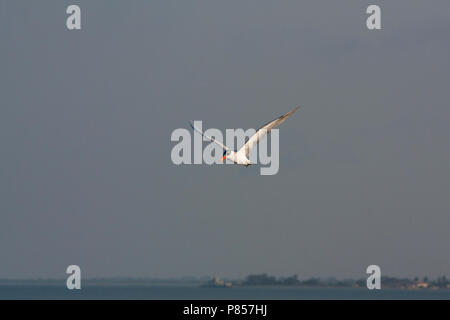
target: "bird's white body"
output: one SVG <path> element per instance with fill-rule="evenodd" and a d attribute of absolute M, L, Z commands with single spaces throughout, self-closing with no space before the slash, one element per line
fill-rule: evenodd
<path fill-rule="evenodd" d="M 231 151 L 230 154 L 226 155 L 226 159 L 228 159 L 232 161 L 236 164 L 247 166 L 253 164 L 255 164 L 249 160 L 246 156 L 245 154 L 245 150 L 240 149 L 238 152 Z"/>
<path fill-rule="evenodd" d="M 254 145 L 258 144 L 260 140 L 274 128 L 278 126 L 294 113 L 299 107 L 297 107 L 289 112 L 279 117 L 274 120 L 267 123 L 258 129 L 254 135 L 248 139 L 246 143 L 237 151 L 233 151 L 229 148 L 220 142 L 210 137 L 205 135 L 202 131 L 197 128 L 191 123 L 190 124 L 193 129 L 199 133 L 204 137 L 220 146 L 225 150 L 223 155 L 222 160 L 228 159 L 232 161 L 236 164 L 247 166 L 255 163 L 251 162 L 249 159 L 249 155 L 250 151 Z"/>

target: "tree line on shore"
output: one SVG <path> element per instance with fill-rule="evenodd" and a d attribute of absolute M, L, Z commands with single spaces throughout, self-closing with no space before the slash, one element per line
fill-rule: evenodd
<path fill-rule="evenodd" d="M 302 280 L 299 279 L 297 275 L 286 277 L 276 277 L 265 273 L 261 274 L 249 274 L 244 280 L 238 281 L 233 281 L 233 285 L 250 286 L 294 286 L 317 287 L 366 287 L 366 279 L 349 279 L 339 280 L 335 278 L 329 278 L 323 279 L 315 277 Z M 382 287 L 387 288 L 450 288 L 450 280 L 443 276 L 442 276 L 430 281 L 427 277 L 420 279 L 417 277 L 413 279 L 403 278 L 398 278 L 385 276 L 381 278 Z"/>

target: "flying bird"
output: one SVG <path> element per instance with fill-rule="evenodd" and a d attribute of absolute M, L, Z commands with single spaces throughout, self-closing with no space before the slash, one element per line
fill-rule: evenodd
<path fill-rule="evenodd" d="M 274 128 L 278 126 L 282 123 L 288 118 L 296 111 L 300 108 L 299 106 L 285 114 L 265 124 L 259 128 L 253 136 L 249 138 L 243 146 L 237 151 L 232 150 L 222 143 L 213 138 L 206 135 L 200 130 L 194 126 L 192 122 L 189 122 L 191 127 L 200 134 L 204 137 L 210 141 L 215 143 L 224 149 L 223 155 L 221 161 L 228 159 L 232 161 L 236 164 L 247 166 L 255 163 L 251 162 L 249 159 L 249 155 L 252 147 L 259 143 L 260 140 Z"/>

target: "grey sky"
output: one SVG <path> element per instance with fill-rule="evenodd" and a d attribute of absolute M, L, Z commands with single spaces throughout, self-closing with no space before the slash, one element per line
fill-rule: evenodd
<path fill-rule="evenodd" d="M 62 277 L 68 264 L 80 264 L 84 276 L 143 276 L 217 275 L 241 278 L 249 273 L 264 272 L 280 275 L 362 277 L 368 264 L 380 264 L 382 273 L 397 276 L 436 276 L 450 273 L 450 36 L 450 2 L 444 1 L 339 1 L 5 1 L 0 1 L 0 278 Z M 259 168 L 230 166 L 176 166 L 171 163 L 171 131 L 187 125 L 187 120 L 203 120 L 203 128 L 255 128 L 298 105 L 304 106 L 280 128 L 280 172 L 274 176 L 259 176 Z M 382 6 L 382 31 L 369 31 L 365 26 L 365 8 L 371 3 Z M 82 9 L 82 31 L 68 31 L 65 26 L 67 5 L 77 3 Z"/>

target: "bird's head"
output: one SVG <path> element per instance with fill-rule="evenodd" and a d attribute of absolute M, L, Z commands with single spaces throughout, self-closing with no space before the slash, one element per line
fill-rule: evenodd
<path fill-rule="evenodd" d="M 221 159 L 221 162 L 224 162 L 227 157 L 231 154 L 231 151 L 224 150 L 223 155 Z"/>

